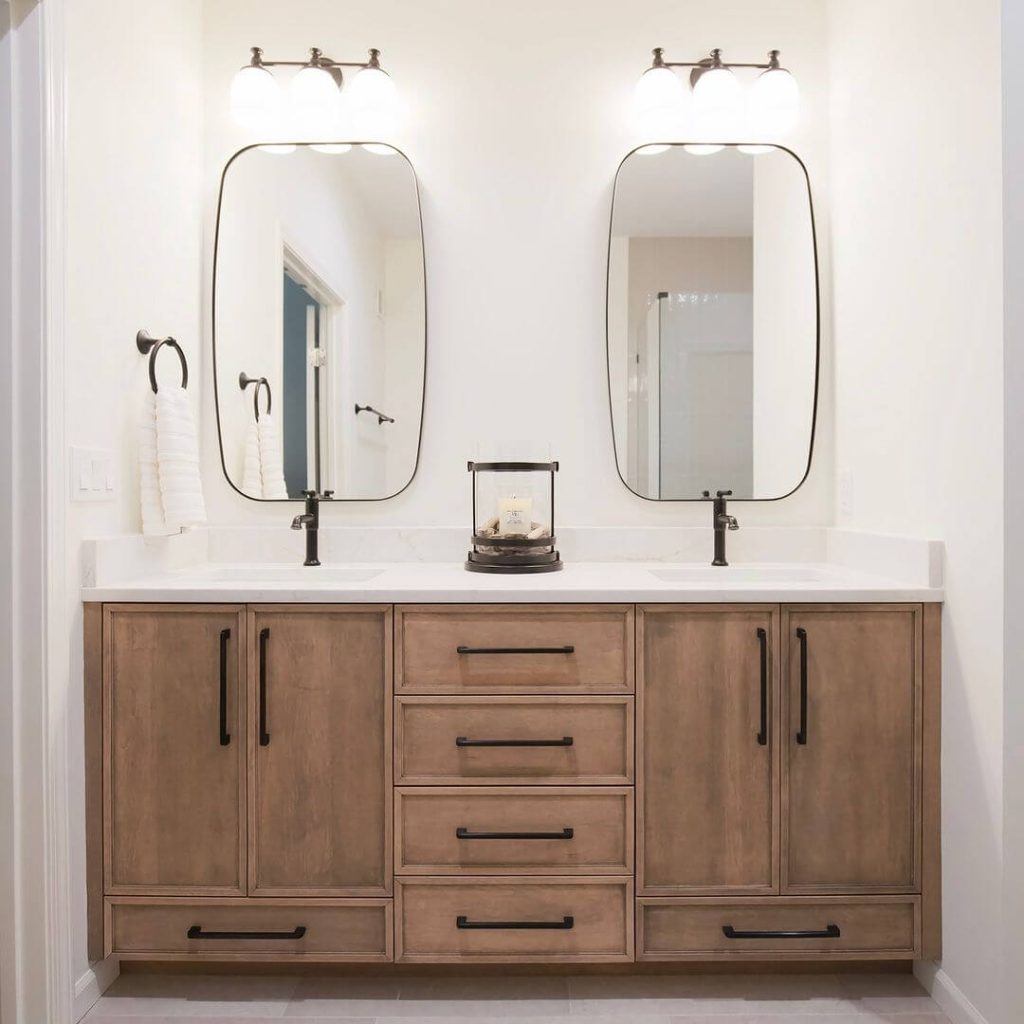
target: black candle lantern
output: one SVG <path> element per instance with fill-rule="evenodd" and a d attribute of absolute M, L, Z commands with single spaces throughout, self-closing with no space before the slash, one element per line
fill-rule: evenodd
<path fill-rule="evenodd" d="M 558 462 L 470 462 L 467 467 L 472 476 L 473 545 L 464 567 L 469 571 L 511 574 L 540 573 L 561 570 L 563 564 L 555 547 L 554 516 L 555 475 L 559 467 Z"/>

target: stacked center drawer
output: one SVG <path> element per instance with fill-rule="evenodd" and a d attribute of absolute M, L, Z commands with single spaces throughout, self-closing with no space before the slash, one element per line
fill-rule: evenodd
<path fill-rule="evenodd" d="M 396 960 L 408 962 L 485 961 L 629 961 L 633 959 L 634 781 L 634 623 L 632 606 L 488 606 L 409 606 L 396 609 L 395 784 Z"/>

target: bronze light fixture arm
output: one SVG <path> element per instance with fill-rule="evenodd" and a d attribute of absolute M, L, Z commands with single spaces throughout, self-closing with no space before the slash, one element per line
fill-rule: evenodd
<path fill-rule="evenodd" d="M 355 68 L 372 68 L 382 70 L 379 59 L 381 50 L 374 48 L 369 49 L 367 61 L 337 61 L 324 55 L 318 47 L 311 47 L 309 60 L 279 60 L 265 59 L 263 49 L 255 45 L 250 49 L 251 57 L 248 65 L 255 67 L 319 67 L 327 70 L 344 67 Z"/>
<path fill-rule="evenodd" d="M 679 68 L 683 67 L 704 70 L 721 67 L 734 68 L 748 68 L 766 70 L 772 70 L 780 68 L 779 57 L 781 51 L 774 49 L 769 51 L 767 62 L 733 62 L 725 63 L 722 59 L 722 51 L 718 48 L 712 49 L 709 55 L 696 62 L 674 61 L 667 61 L 663 59 L 664 48 L 658 47 L 652 50 L 653 58 L 651 67 Z"/>

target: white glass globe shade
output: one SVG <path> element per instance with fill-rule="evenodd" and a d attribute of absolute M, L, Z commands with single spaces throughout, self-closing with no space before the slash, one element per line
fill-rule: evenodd
<path fill-rule="evenodd" d="M 755 81 L 750 94 L 750 111 L 752 124 L 758 131 L 772 134 L 783 133 L 792 129 L 798 121 L 800 108 L 799 87 L 793 75 L 782 67 L 765 70 Z"/>
<path fill-rule="evenodd" d="M 396 154 L 397 150 L 390 146 L 385 144 L 371 143 L 366 143 L 361 146 L 366 151 L 376 155 L 388 156 Z"/>
<path fill-rule="evenodd" d="M 286 155 L 292 153 L 296 150 L 295 144 L 285 143 L 279 144 L 264 144 L 259 146 L 260 151 L 278 155 Z"/>
<path fill-rule="evenodd" d="M 249 65 L 240 69 L 232 79 L 229 96 L 231 114 L 237 124 L 248 130 L 257 132 L 275 128 L 280 117 L 282 104 L 279 86 L 272 74 L 266 68 Z"/>
<path fill-rule="evenodd" d="M 636 129 L 648 138 L 669 138 L 678 136 L 682 130 L 683 118 L 687 97 L 683 86 L 677 74 L 665 67 L 654 67 L 645 72 L 638 81 L 634 93 L 632 109 L 632 116 Z"/>
<path fill-rule="evenodd" d="M 318 152 L 329 154 L 342 154 L 351 150 L 352 146 L 350 143 L 314 143 L 310 148 Z"/>
<path fill-rule="evenodd" d="M 742 89 L 733 72 L 725 67 L 709 69 L 701 73 L 693 89 L 695 109 L 699 115 L 720 122 L 737 119 L 742 107 Z"/>
<path fill-rule="evenodd" d="M 392 133 L 399 124 L 401 107 L 397 89 L 389 75 L 378 68 L 367 67 L 360 70 L 347 85 L 344 92 L 344 104 L 352 131 L 358 136 L 369 139 L 380 138 Z"/>
<path fill-rule="evenodd" d="M 709 155 L 718 152 L 724 148 L 722 144 L 687 144 L 682 148 L 687 152 L 693 155 Z"/>
<path fill-rule="evenodd" d="M 640 147 L 635 150 L 636 155 L 651 156 L 662 153 L 670 149 L 671 145 L 653 144 Z"/>
<path fill-rule="evenodd" d="M 290 88 L 290 99 L 293 116 L 297 125 L 304 130 L 329 135 L 336 131 L 339 108 L 339 91 L 333 76 L 324 67 L 306 66 L 299 70 L 292 80 Z"/>

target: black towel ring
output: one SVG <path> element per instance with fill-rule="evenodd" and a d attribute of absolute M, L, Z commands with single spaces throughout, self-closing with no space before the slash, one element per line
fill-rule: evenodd
<path fill-rule="evenodd" d="M 136 336 L 136 344 L 140 353 L 149 355 L 149 377 L 152 390 L 154 394 L 158 393 L 158 388 L 155 371 L 155 363 L 158 352 L 164 345 L 168 345 L 177 352 L 181 366 L 182 374 L 182 388 L 186 389 L 188 385 L 188 364 L 184 353 L 180 345 L 174 338 L 169 336 L 163 339 L 157 339 L 153 337 L 145 330 L 139 330 Z"/>
<path fill-rule="evenodd" d="M 254 414 L 256 422 L 259 422 L 260 417 L 259 404 L 259 397 L 261 388 L 266 388 L 267 400 L 265 414 L 270 415 L 272 407 L 272 394 L 269 382 L 266 377 L 249 377 L 243 370 L 239 375 L 239 388 L 244 391 L 250 384 L 255 384 L 254 399 Z"/>

